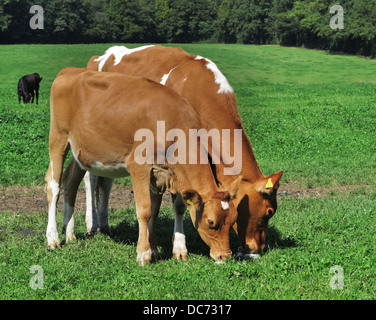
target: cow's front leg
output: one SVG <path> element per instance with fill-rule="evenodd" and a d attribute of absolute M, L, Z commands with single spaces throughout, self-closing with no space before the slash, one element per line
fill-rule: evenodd
<path fill-rule="evenodd" d="M 127 165 L 128 169 L 131 174 L 137 215 L 139 226 L 139 235 L 137 249 L 137 262 L 142 266 L 151 261 L 152 254 L 149 239 L 148 223 L 149 223 L 151 216 L 150 182 L 150 167 L 146 166 L 142 166 L 132 163 L 133 164 Z"/>
<path fill-rule="evenodd" d="M 147 263 L 151 262 L 152 254 L 149 239 L 148 225 L 151 215 L 151 204 L 150 199 L 146 194 L 142 197 L 135 195 L 136 201 L 136 209 L 139 226 L 139 235 L 137 249 L 137 261 L 142 267 Z M 145 201 L 145 198 L 149 198 L 149 201 Z M 143 198 L 142 200 L 139 198 Z"/>
<path fill-rule="evenodd" d="M 186 207 L 180 194 L 172 194 L 173 207 L 175 218 L 174 230 L 173 241 L 173 258 L 180 260 L 180 258 L 186 261 L 188 252 L 186 247 L 186 243 L 183 226 L 184 212 L 185 214 Z"/>
<path fill-rule="evenodd" d="M 86 194 L 86 214 L 85 219 L 87 230 L 87 235 L 94 235 L 97 231 L 98 224 L 97 219 L 97 213 L 95 205 L 95 191 L 97 184 L 98 180 L 98 176 L 96 176 L 86 171 L 84 178 Z"/>

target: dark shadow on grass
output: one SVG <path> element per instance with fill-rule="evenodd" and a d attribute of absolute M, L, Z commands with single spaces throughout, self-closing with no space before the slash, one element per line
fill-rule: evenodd
<path fill-rule="evenodd" d="M 157 218 L 157 247 L 161 255 L 161 259 L 167 260 L 172 258 L 172 248 L 173 246 L 172 241 L 174 226 L 174 218 L 162 215 Z M 113 234 L 112 239 L 116 242 L 122 243 L 134 246 L 136 249 L 138 238 L 138 222 L 124 220 L 115 226 L 111 226 L 111 230 Z M 186 242 L 188 253 L 201 254 L 209 257 L 209 248 L 203 241 L 194 227 L 188 215 L 187 217 L 186 215 L 184 223 L 184 230 L 186 237 Z"/>
<path fill-rule="evenodd" d="M 172 241 L 174 226 L 174 218 L 167 214 L 161 214 L 157 220 L 157 247 L 161 255 L 161 260 L 168 260 L 172 258 L 172 249 L 173 245 Z M 125 219 L 115 226 L 111 226 L 112 236 L 113 241 L 134 246 L 136 251 L 138 239 L 138 222 L 134 220 L 130 221 Z M 186 242 L 188 253 L 205 256 L 210 259 L 210 248 L 206 245 L 193 225 L 187 213 L 184 220 L 184 230 L 186 237 Z M 296 246 L 295 240 L 288 237 L 284 239 L 278 229 L 271 225 L 268 230 L 266 242 L 266 250 L 291 248 Z M 234 255 L 237 253 L 237 250 L 241 243 L 237 235 L 233 229 L 231 229 L 230 236 L 230 243 L 231 249 Z M 76 238 L 84 238 L 93 237 L 84 234 L 78 234 Z"/>
<path fill-rule="evenodd" d="M 282 238 L 281 234 L 278 230 L 278 229 L 273 226 L 272 226 L 268 228 L 266 243 L 266 248 L 271 249 L 285 249 L 293 247 L 296 247 L 297 245 L 294 239 L 289 237 L 285 238 Z"/>

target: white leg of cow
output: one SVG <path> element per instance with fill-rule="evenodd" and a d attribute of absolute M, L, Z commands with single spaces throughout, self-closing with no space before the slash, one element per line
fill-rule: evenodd
<path fill-rule="evenodd" d="M 50 164 L 45 178 L 47 195 L 49 207 L 48 212 L 48 221 L 46 233 L 48 246 L 52 249 L 59 247 L 60 249 L 60 243 L 58 235 L 56 217 L 58 197 L 59 198 L 61 176 L 63 167 L 63 164 L 69 148 L 67 137 L 60 135 L 51 125 L 49 144 Z"/>
<path fill-rule="evenodd" d="M 96 234 L 98 225 L 97 220 L 97 212 L 95 206 L 95 190 L 97 185 L 98 177 L 88 172 L 87 171 L 84 177 L 84 180 L 86 192 L 86 215 L 85 219 L 87 228 L 87 232 L 89 235 Z"/>
<path fill-rule="evenodd" d="M 47 195 L 49 204 L 48 217 L 48 222 L 46 234 L 48 245 L 51 249 L 53 249 L 60 246 L 57 227 L 56 217 L 57 203 L 59 195 L 59 183 L 55 179 L 53 168 L 53 162 L 51 161 L 48 172 L 46 178 L 47 188 Z"/>
<path fill-rule="evenodd" d="M 183 226 L 184 214 L 186 207 L 180 194 L 173 195 L 172 193 L 173 207 L 175 218 L 174 230 L 173 241 L 173 257 L 179 260 L 182 258 L 185 262 L 187 259 L 187 254 L 188 252 L 186 247 L 186 243 Z"/>
<path fill-rule="evenodd" d="M 108 219 L 108 212 L 109 198 L 114 179 L 102 177 L 98 179 L 99 194 L 98 205 L 98 222 L 99 232 L 107 234 L 111 236 L 112 234 L 109 226 Z"/>

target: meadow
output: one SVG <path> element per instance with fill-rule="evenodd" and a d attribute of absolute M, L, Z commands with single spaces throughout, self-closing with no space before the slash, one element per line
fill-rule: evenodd
<path fill-rule="evenodd" d="M 138 228 L 134 206 L 110 211 L 110 223 L 114 238 L 101 235 L 85 237 L 84 212 L 77 212 L 75 221 L 78 240 L 53 251 L 47 249 L 45 234 L 47 210 L 32 214 L 8 211 L 0 212 L 0 299 L 132 299 L 193 300 L 312 299 L 376 299 L 376 136 L 376 61 L 359 57 L 312 50 L 271 46 L 195 44 L 176 45 L 191 53 L 207 57 L 216 63 L 234 88 L 240 113 L 262 172 L 267 175 L 284 170 L 277 214 L 270 220 L 267 241 L 268 248 L 260 259 L 240 261 L 232 257 L 225 265 L 215 265 L 208 255 L 209 250 L 194 229 L 187 213 L 185 221 L 189 258 L 187 262 L 171 259 L 173 222 L 172 208 L 163 206 L 158 223 L 158 246 L 163 258 L 160 262 L 142 267 L 136 264 L 136 248 Z M 0 82 L 0 192 L 10 185 L 42 186 L 48 165 L 49 89 L 58 72 L 65 66 L 84 67 L 91 56 L 103 53 L 111 44 L 87 45 L 0 45 Z M 23 74 L 38 72 L 42 77 L 39 105 L 17 105 L 17 81 Z M 42 266 L 44 279 L 43 289 L 33 289 L 30 285 L 32 265 Z M 323 190 L 318 196 L 304 196 L 304 190 Z M 234 253 L 239 244 L 236 235 L 231 234 L 231 243 Z M 289 188 L 302 189 L 300 195 L 292 196 Z M 59 206 L 58 227 L 62 227 L 62 206 Z M 117 184 L 130 184 L 130 180 L 122 179 Z M 333 281 L 341 287 L 333 290 Z M 340 274 L 333 272 L 340 265 Z"/>

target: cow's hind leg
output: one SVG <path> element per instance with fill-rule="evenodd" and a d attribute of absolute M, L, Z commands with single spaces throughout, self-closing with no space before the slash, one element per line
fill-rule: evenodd
<path fill-rule="evenodd" d="M 174 258 L 178 259 L 182 258 L 185 262 L 187 259 L 187 254 L 188 252 L 186 247 L 186 243 L 183 226 L 184 213 L 186 209 L 186 207 L 180 194 L 172 194 L 173 207 L 174 211 L 175 219 L 174 231 L 173 240 L 173 254 Z"/>
<path fill-rule="evenodd" d="M 48 222 L 46 234 L 48 246 L 53 249 L 60 246 L 57 228 L 56 217 L 57 203 L 59 195 L 59 191 L 61 179 L 63 164 L 64 160 L 69 149 L 68 144 L 67 137 L 60 137 L 57 135 L 55 136 L 50 134 L 50 142 L 49 146 L 50 154 L 50 162 L 48 170 L 45 178 L 47 195 L 48 203 Z"/>
<path fill-rule="evenodd" d="M 66 242 L 76 239 L 74 232 L 74 219 L 73 214 L 77 191 L 80 183 L 86 171 L 80 168 L 76 161 L 71 161 L 68 166 L 63 175 L 64 199 L 64 218 L 63 233 L 65 236 Z"/>

